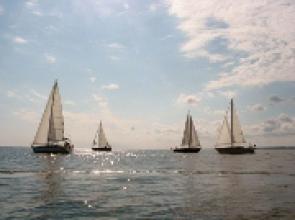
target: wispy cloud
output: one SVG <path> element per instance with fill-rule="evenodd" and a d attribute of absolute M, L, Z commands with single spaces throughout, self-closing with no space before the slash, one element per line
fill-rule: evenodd
<path fill-rule="evenodd" d="M 191 94 L 180 94 L 177 99 L 177 103 L 180 104 L 195 105 L 196 105 L 201 101 L 201 97 L 197 96 L 199 95 Z"/>
<path fill-rule="evenodd" d="M 54 56 L 49 54 L 45 54 L 45 58 L 47 63 L 52 64 L 56 63 L 56 58 Z"/>
<path fill-rule="evenodd" d="M 270 96 L 269 99 L 271 103 L 280 103 L 286 100 L 276 95 L 272 95 L 274 96 Z"/>
<path fill-rule="evenodd" d="M 235 61 L 236 64 L 228 71 L 223 72 L 214 80 L 208 83 L 207 89 L 212 90 L 236 85 L 243 86 L 259 86 L 268 84 L 278 81 L 295 81 L 295 74 L 290 70 L 295 70 L 295 61 L 294 63 L 295 51 L 291 48 L 295 48 L 295 35 L 293 30 L 295 25 L 295 6 L 294 2 L 282 0 L 278 0 L 256 1 L 252 0 L 242 1 L 236 1 L 226 0 L 222 1 L 214 0 L 209 1 L 181 0 L 168 0 L 170 14 L 179 18 L 180 22 L 178 28 L 186 34 L 186 42 L 182 45 L 181 50 L 185 56 L 192 58 L 205 57 L 214 62 L 228 62 Z M 207 46 L 219 40 L 225 41 L 224 50 L 217 51 L 212 52 Z M 238 53 L 243 53 L 243 58 L 236 57 Z"/>
<path fill-rule="evenodd" d="M 116 42 L 114 42 L 107 45 L 107 46 L 112 49 L 123 49 L 126 47 L 124 45 Z"/>
<path fill-rule="evenodd" d="M 118 84 L 110 83 L 112 84 L 104 85 L 101 87 L 103 90 L 118 90 L 120 88 Z"/>
<path fill-rule="evenodd" d="M 100 107 L 108 107 L 108 102 L 106 98 L 100 95 L 96 94 L 92 94 L 93 99 L 98 103 Z"/>
<path fill-rule="evenodd" d="M 120 60 L 120 57 L 112 55 L 108 57 L 110 58 L 110 59 L 115 61 Z"/>
<path fill-rule="evenodd" d="M 18 36 L 16 36 L 13 38 L 13 42 L 17 44 L 26 44 L 27 42 L 27 40 L 22 37 Z"/>
<path fill-rule="evenodd" d="M 247 107 L 249 111 L 254 112 L 261 112 L 266 110 L 266 107 L 260 104 L 253 104 L 255 105 L 250 105 Z"/>
<path fill-rule="evenodd" d="M 93 77 L 89 77 L 89 79 L 93 84 L 96 80 L 96 77 L 92 76 Z"/>

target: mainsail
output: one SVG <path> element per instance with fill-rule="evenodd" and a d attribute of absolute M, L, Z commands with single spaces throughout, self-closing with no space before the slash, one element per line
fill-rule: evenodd
<path fill-rule="evenodd" d="M 49 96 L 43 115 L 34 139 L 33 144 L 40 144 L 45 145 L 49 143 L 50 142 L 55 142 L 62 141 L 64 138 L 64 120 L 62 112 L 61 98 L 59 92 L 57 81 L 56 81 Z"/>
<path fill-rule="evenodd" d="M 187 116 L 187 120 L 186 120 L 184 132 L 182 140 L 181 146 L 195 147 L 200 146 L 200 141 L 199 141 L 197 133 L 191 116 L 189 113 Z"/>
<path fill-rule="evenodd" d="M 221 127 L 218 132 L 217 145 L 228 145 L 233 147 L 233 146 L 241 144 L 246 143 L 246 142 L 239 120 L 238 116 L 235 109 L 234 110 L 233 100 L 231 100 L 231 115 L 230 124 L 228 119 L 227 112 L 224 118 L 223 123 Z"/>
<path fill-rule="evenodd" d="M 110 147 L 110 146 L 107 140 L 102 126 L 102 122 L 100 121 L 99 129 L 97 131 L 95 137 L 93 141 L 93 145 L 97 145 L 98 143 L 98 147 L 102 148 L 103 147 Z M 96 140 L 97 139 L 99 140 Z"/>

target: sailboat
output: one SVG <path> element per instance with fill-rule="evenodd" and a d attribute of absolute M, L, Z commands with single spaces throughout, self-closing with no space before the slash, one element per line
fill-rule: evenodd
<path fill-rule="evenodd" d="M 246 141 L 241 127 L 237 113 L 234 107 L 233 99 L 231 99 L 230 106 L 230 123 L 229 125 L 228 114 L 228 110 L 226 113 L 224 117 L 223 123 L 218 132 L 218 136 L 217 143 L 215 148 L 219 153 L 224 154 L 239 154 L 254 153 L 255 151 L 255 144 L 254 146 L 248 145 L 250 146 L 246 146 Z"/>
<path fill-rule="evenodd" d="M 102 125 L 102 122 L 100 121 L 99 127 L 95 135 L 93 142 L 92 150 L 97 151 L 111 151 L 112 149 L 112 148 L 108 142 L 105 135 Z"/>
<path fill-rule="evenodd" d="M 35 137 L 31 146 L 35 153 L 69 153 L 73 150 L 73 146 L 69 138 L 64 138 L 64 119 L 62 110 L 61 97 L 60 97 L 58 84 L 56 80 L 49 96 L 44 112 L 37 131 Z"/>
<path fill-rule="evenodd" d="M 194 124 L 192 117 L 189 112 L 187 115 L 187 118 L 185 123 L 185 127 L 182 140 L 181 146 L 179 147 L 174 148 L 174 152 L 179 153 L 197 153 L 201 150 L 200 143 Z"/>

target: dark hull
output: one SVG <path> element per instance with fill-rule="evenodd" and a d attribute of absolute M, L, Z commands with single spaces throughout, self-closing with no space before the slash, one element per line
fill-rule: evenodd
<path fill-rule="evenodd" d="M 32 146 L 33 152 L 36 153 L 48 153 L 59 154 L 57 153 L 63 154 L 67 154 L 72 152 L 73 148 L 72 146 L 66 146 L 66 147 L 58 145 L 47 145 L 45 146 Z"/>
<path fill-rule="evenodd" d="M 200 148 L 175 148 L 173 151 L 176 153 L 197 153 L 202 149 Z"/>
<path fill-rule="evenodd" d="M 251 154 L 255 153 L 255 149 L 251 147 L 250 148 L 248 147 L 225 147 L 223 148 L 214 148 L 221 154 Z"/>
<path fill-rule="evenodd" d="M 103 148 L 95 147 L 97 148 L 92 148 L 92 150 L 97 151 L 112 151 L 112 148 L 108 147 L 109 148 L 101 147 Z"/>

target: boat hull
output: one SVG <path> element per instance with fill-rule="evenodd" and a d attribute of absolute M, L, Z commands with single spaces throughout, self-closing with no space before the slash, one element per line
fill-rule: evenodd
<path fill-rule="evenodd" d="M 218 148 L 214 148 L 219 152 L 217 153 L 224 154 L 251 154 L 255 153 L 255 149 L 252 147 L 244 147 L 240 146 L 242 147 L 228 147 Z"/>
<path fill-rule="evenodd" d="M 175 148 L 173 151 L 176 153 L 197 153 L 202 149 L 200 148 Z"/>
<path fill-rule="evenodd" d="M 92 149 L 92 150 L 97 151 L 112 151 L 112 148 L 108 147 L 109 148 L 103 147 L 95 147 L 93 148 Z"/>
<path fill-rule="evenodd" d="M 32 146 L 33 152 L 36 153 L 45 153 L 62 154 L 67 154 L 72 152 L 73 148 L 73 146 L 69 145 L 68 146 L 56 145 L 44 145 L 42 146 Z"/>

